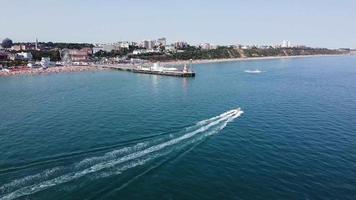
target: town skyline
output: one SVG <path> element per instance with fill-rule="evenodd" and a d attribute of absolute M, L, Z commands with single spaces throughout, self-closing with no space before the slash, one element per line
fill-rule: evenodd
<path fill-rule="evenodd" d="M 165 37 L 161 37 L 153 39 L 147 39 L 136 41 L 124 40 L 120 41 L 108 42 L 97 42 L 93 43 L 89 42 L 79 42 L 57 41 L 42 41 L 37 38 L 37 37 L 32 41 L 20 41 L 12 40 L 12 38 L 8 37 L 3 37 L 5 38 L 0 38 L 0 42 L 1 41 L 5 39 L 8 39 L 15 44 L 28 44 L 47 43 L 66 43 L 70 44 L 71 43 L 76 44 L 74 43 L 81 44 L 91 44 L 95 46 L 108 45 L 117 45 L 121 46 L 121 44 L 127 44 L 127 47 L 130 43 L 131 44 L 144 47 L 149 49 L 155 45 L 164 44 L 164 46 L 174 46 L 178 43 L 184 43 L 184 44 L 197 47 L 207 45 L 215 47 L 222 46 L 220 47 L 227 46 L 233 46 L 258 47 L 306 47 L 306 45 L 302 44 L 296 44 L 289 40 L 282 40 L 278 43 L 279 42 L 272 44 L 244 44 L 240 43 L 220 44 L 216 44 L 208 42 L 192 43 L 188 42 L 185 40 L 170 41 Z M 149 44 L 144 44 L 147 43 Z M 1 44 L 0 47 L 1 49 Z M 322 48 L 324 47 L 319 47 Z"/>
<path fill-rule="evenodd" d="M 35 0 L 26 2 L 17 0 L 9 1 L 5 0 L 2 4 L 4 17 L 0 22 L 0 27 L 8 27 L 0 32 L 0 39 L 10 38 L 15 42 L 31 42 L 37 38 L 44 42 L 111 43 L 119 41 L 140 41 L 162 37 L 169 38 L 168 42 L 185 41 L 192 44 L 209 43 L 220 45 L 246 44 L 251 45 L 272 45 L 279 44 L 284 40 L 288 40 L 297 45 L 304 45 L 314 47 L 339 48 L 356 48 L 355 35 L 356 30 L 351 24 L 356 15 L 353 11 L 356 3 L 349 0 L 336 1 L 322 1 L 318 0 L 311 2 L 304 0 L 296 2 L 285 2 L 277 0 L 272 2 L 251 2 L 223 0 L 223 2 L 209 2 L 197 1 L 193 2 L 183 1 L 165 1 L 159 0 L 147 2 L 143 1 L 112 1 L 108 0 L 99 4 L 94 0 L 86 1 L 51 1 Z M 23 23 L 24 19 L 29 19 L 32 23 Z M 14 15 L 14 9 L 18 14 Z"/>

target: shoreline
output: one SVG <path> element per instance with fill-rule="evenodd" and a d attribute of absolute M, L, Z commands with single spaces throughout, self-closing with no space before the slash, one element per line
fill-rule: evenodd
<path fill-rule="evenodd" d="M 50 67 L 46 69 L 40 68 L 29 68 L 25 67 L 18 69 L 9 71 L 9 72 L 0 71 L 0 77 L 20 76 L 27 76 L 40 75 L 44 75 L 60 73 L 72 73 L 76 72 L 93 71 L 107 70 L 107 69 L 97 66 L 58 66 L 54 67 Z"/>
<path fill-rule="evenodd" d="M 29 68 L 25 67 L 7 72 L 3 71 L 0 71 L 0 77 L 16 76 L 29 75 L 29 76 L 36 75 L 45 75 L 59 73 L 68 73 L 90 71 L 95 71 L 108 70 L 108 69 L 99 65 L 89 65 L 87 66 L 61 66 L 51 67 L 46 69 L 40 68 Z M 288 56 L 280 56 L 258 57 L 231 58 L 219 59 L 210 59 L 192 60 L 192 64 L 205 64 L 218 63 L 229 62 L 248 61 L 252 61 L 280 59 L 308 58 L 313 57 L 323 57 L 346 56 L 352 56 L 349 54 L 322 54 L 318 55 L 310 55 Z M 179 65 L 190 64 L 190 60 L 177 60 L 175 61 L 171 61 L 161 62 L 162 65 L 169 66 L 175 66 Z M 132 67 L 134 64 L 116 64 L 124 67 Z"/>
<path fill-rule="evenodd" d="M 213 59 L 208 59 L 192 60 L 192 64 L 203 64 L 218 63 L 229 62 L 248 61 L 257 61 L 261 60 L 261 61 L 265 60 L 284 59 L 304 58 L 322 57 L 326 57 L 353 56 L 349 54 L 319 54 L 317 55 L 308 55 L 288 56 L 275 56 L 257 57 L 253 57 L 233 58 Z M 162 65 L 166 65 L 170 66 L 173 65 L 181 65 L 188 64 L 191 62 L 188 60 L 176 60 L 178 61 L 173 61 L 161 62 Z"/>

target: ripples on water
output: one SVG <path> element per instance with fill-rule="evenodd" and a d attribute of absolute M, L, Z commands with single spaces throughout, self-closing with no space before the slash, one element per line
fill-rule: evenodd
<path fill-rule="evenodd" d="M 86 158 L 68 167 L 56 167 L 51 169 L 47 169 L 37 174 L 14 180 L 0 187 L 0 191 L 4 194 L 0 199 L 12 199 L 36 193 L 46 189 L 52 187 L 82 178 L 83 176 L 91 175 L 91 178 L 103 178 L 121 174 L 127 170 L 135 167 L 143 165 L 157 158 L 166 156 L 177 151 L 184 151 L 185 148 L 193 148 L 207 137 L 216 133 L 224 128 L 228 123 L 232 121 L 244 112 L 239 109 L 235 109 L 212 118 L 198 122 L 196 125 L 186 128 L 182 131 L 177 133 L 171 133 L 167 135 L 158 135 L 161 137 L 154 139 L 140 142 L 133 146 L 129 146 L 113 150 L 103 155 Z M 43 164 L 44 163 L 39 162 L 20 168 L 23 169 Z M 0 171 L 5 173 L 18 170 L 19 168 L 15 169 L 10 168 Z M 125 183 L 117 189 L 123 188 L 126 184 Z M 54 158 L 52 161 L 56 161 Z"/>
<path fill-rule="evenodd" d="M 0 199 L 28 198 L 33 199 L 75 199 L 79 197 L 90 199 L 110 199 L 119 197 L 125 199 L 218 199 L 353 199 L 356 195 L 356 154 L 355 149 L 356 125 L 356 81 L 356 57 L 330 57 L 319 58 L 289 59 L 196 65 L 197 77 L 193 79 L 185 79 L 133 74 L 122 72 L 89 72 L 73 74 L 60 74 L 45 76 L 0 78 L 0 91 L 2 95 L 0 119 Z M 265 73 L 251 75 L 244 71 L 259 68 Z M 230 109 L 241 106 L 245 114 L 233 122 L 242 112 Z M 219 113 L 223 114 L 210 118 Z"/>

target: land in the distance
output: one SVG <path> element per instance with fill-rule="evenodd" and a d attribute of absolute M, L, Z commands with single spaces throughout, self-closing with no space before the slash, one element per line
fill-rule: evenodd
<path fill-rule="evenodd" d="M 65 72 L 73 72 L 103 69 L 102 66 L 115 65 L 125 67 L 131 67 L 141 65 L 150 65 L 155 62 L 160 62 L 164 65 L 181 65 L 189 62 L 196 63 L 224 62 L 229 61 L 267 59 L 286 58 L 314 56 L 346 55 L 350 53 L 350 49 L 338 49 L 314 48 L 303 46 L 244 46 L 240 45 L 220 46 L 213 46 L 209 44 L 194 46 L 184 42 L 180 42 L 170 45 L 166 45 L 165 38 L 160 38 L 156 44 L 151 41 L 145 41 L 141 44 L 128 42 L 113 44 L 103 44 L 99 45 L 74 43 L 54 43 L 50 42 L 46 43 L 41 42 L 29 43 L 12 43 L 10 39 L 5 39 L 2 43 L 3 48 L 0 52 L 0 76 L 6 76 L 26 74 L 41 74 Z"/>
<path fill-rule="evenodd" d="M 42 75 L 58 73 L 70 73 L 74 72 L 95 71 L 99 71 L 111 69 L 104 64 L 92 64 L 94 65 L 80 66 L 75 65 L 61 66 L 56 66 L 48 68 L 38 68 L 20 67 L 14 68 L 10 70 L 6 70 L 0 71 L 0 76 L 30 75 Z M 214 63 L 227 62 L 248 61 L 259 60 L 282 59 L 303 58 L 312 57 L 335 56 L 343 56 L 343 54 L 331 54 L 329 55 L 311 55 L 289 56 L 280 56 L 258 57 L 232 58 L 218 59 L 210 59 L 188 60 L 183 60 L 167 61 L 161 62 L 161 65 L 166 66 L 181 66 L 185 64 L 203 64 Z M 135 65 L 128 63 L 118 63 L 116 64 L 110 64 L 110 67 L 129 68 L 133 67 Z M 151 62 L 145 64 L 152 64 Z"/>

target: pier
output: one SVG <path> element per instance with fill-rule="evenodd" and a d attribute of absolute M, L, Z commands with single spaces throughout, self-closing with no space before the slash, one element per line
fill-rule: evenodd
<path fill-rule="evenodd" d="M 109 65 L 101 66 L 101 67 L 115 70 L 126 71 L 136 73 L 147 74 L 158 75 L 167 76 L 186 77 L 195 77 L 195 72 L 187 69 L 187 65 L 186 67 L 185 65 L 183 70 L 177 70 L 179 69 L 173 70 L 165 70 L 171 68 L 163 68 L 156 64 L 153 65 L 155 66 L 148 68 L 144 68 L 140 66 L 136 66 L 118 65 Z"/>

